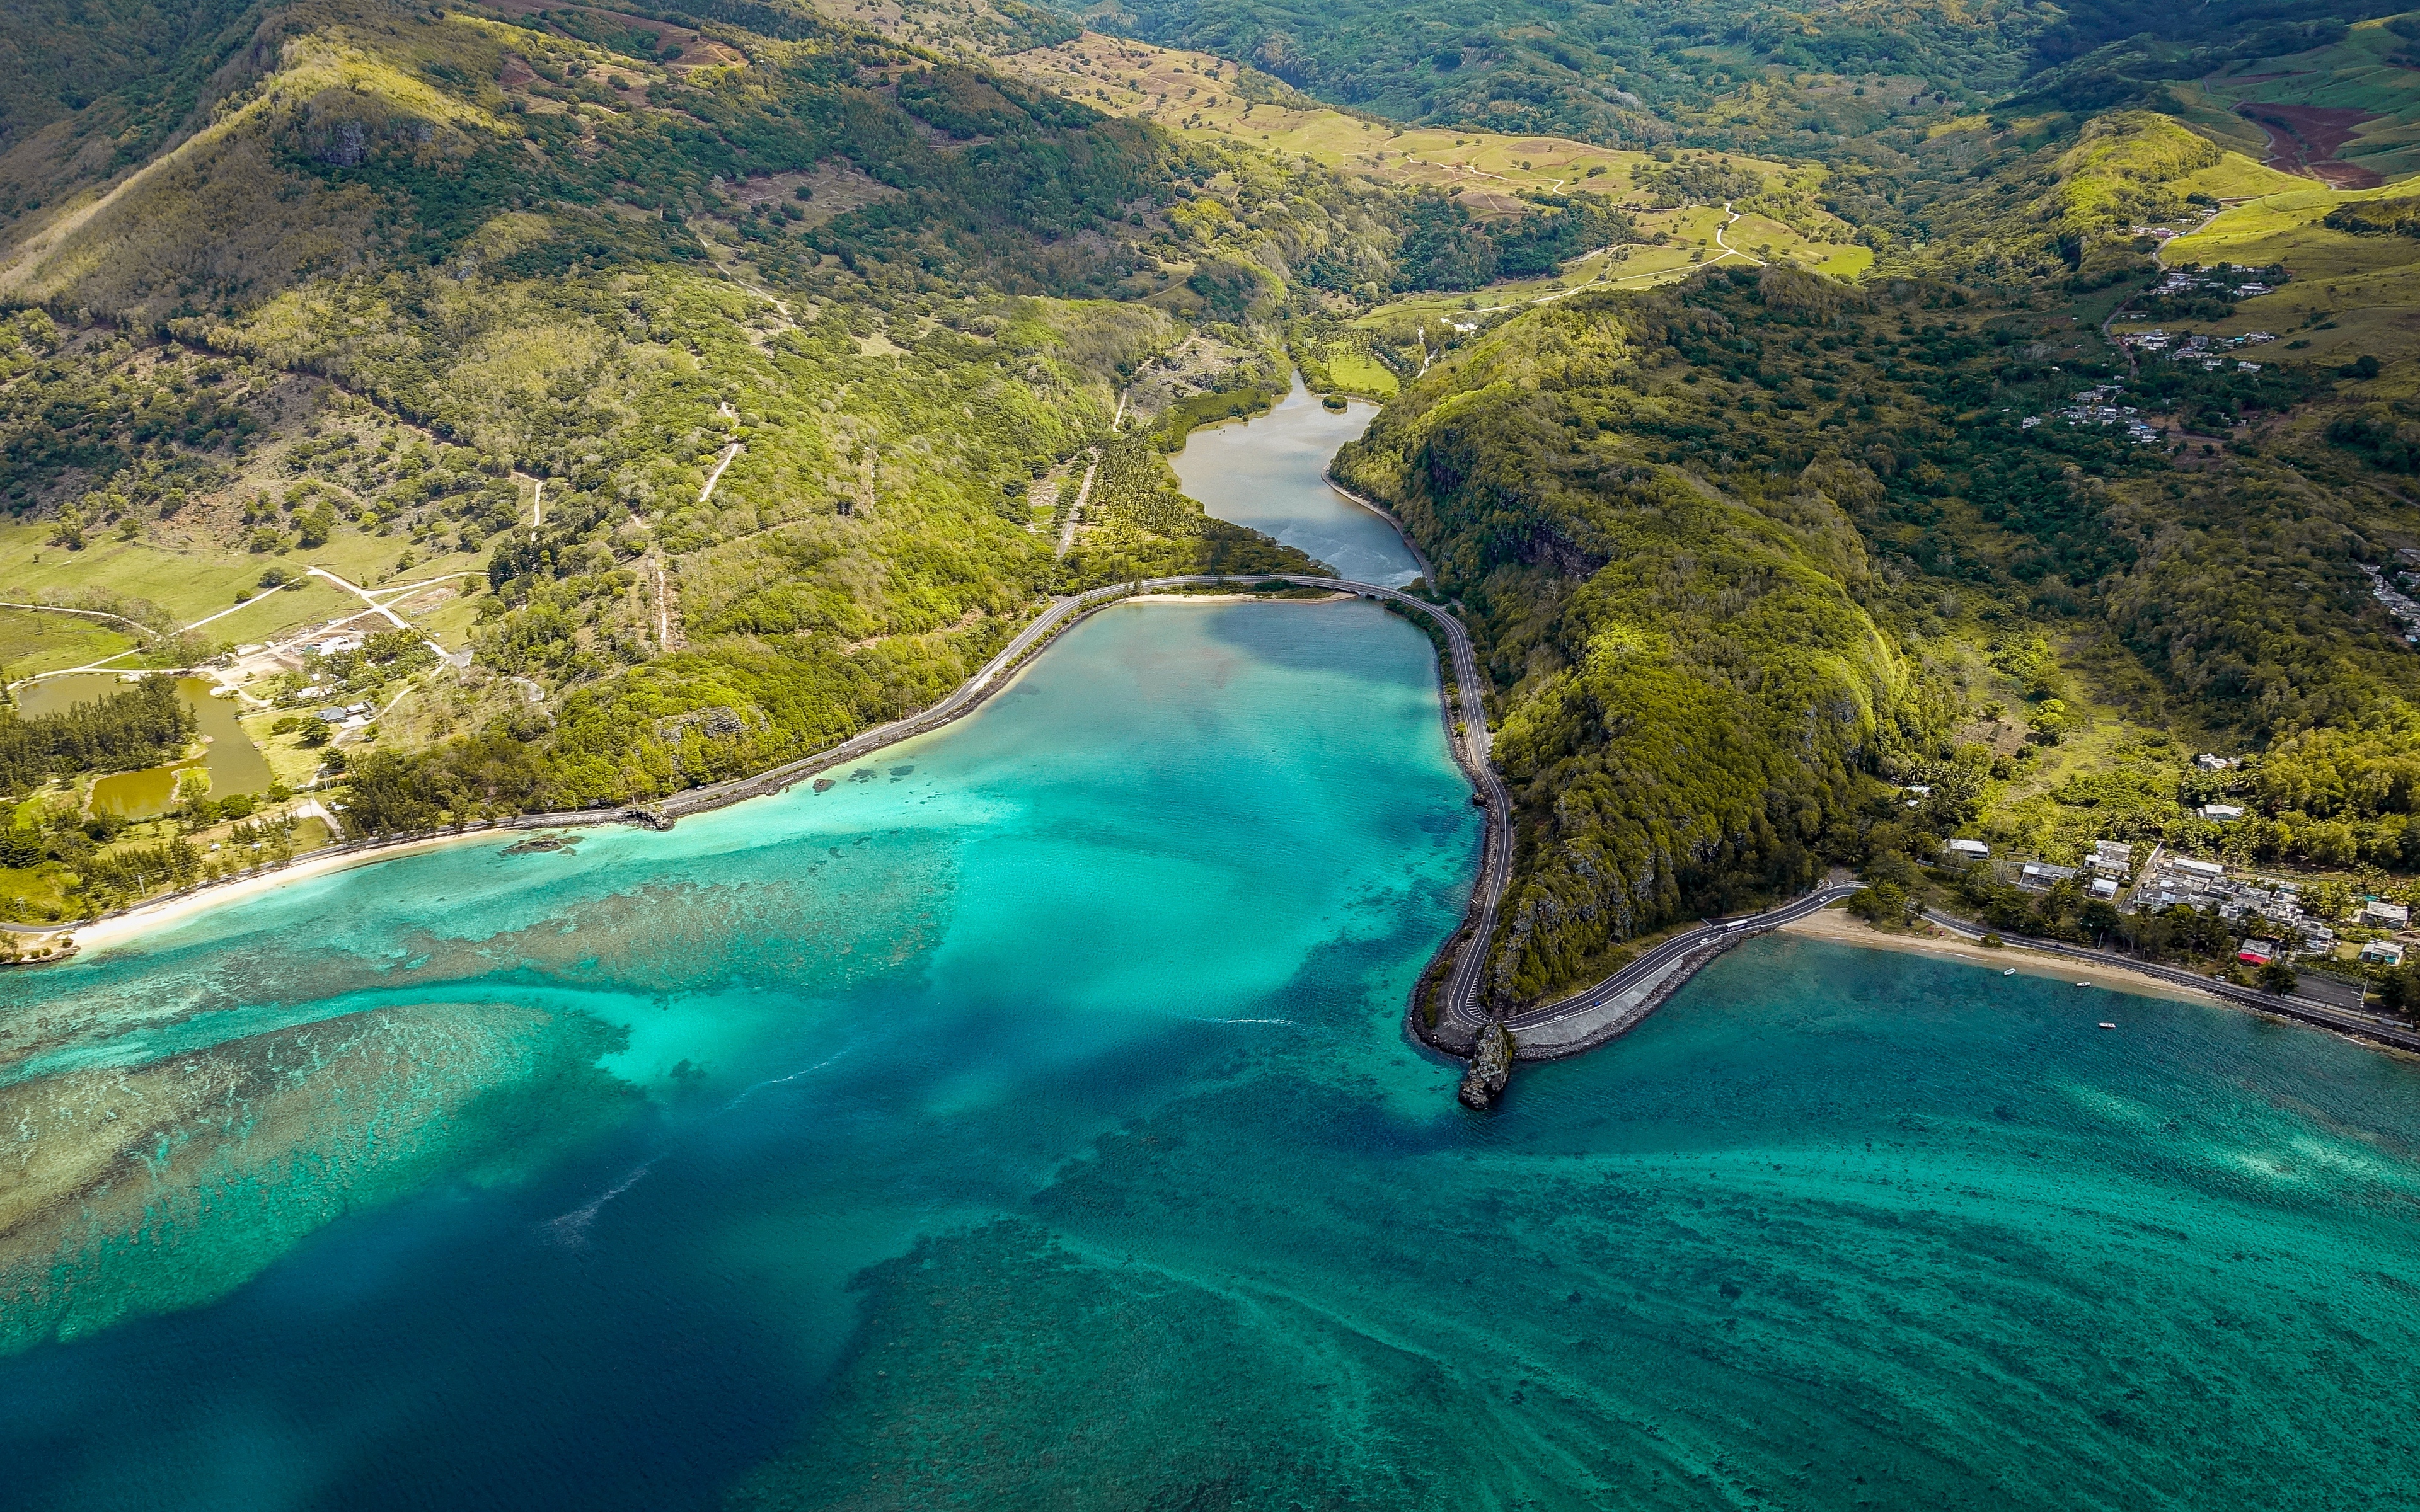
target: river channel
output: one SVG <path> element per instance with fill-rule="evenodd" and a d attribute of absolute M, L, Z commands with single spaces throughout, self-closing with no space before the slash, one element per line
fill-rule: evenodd
<path fill-rule="evenodd" d="M 1264 415 L 1194 430 L 1172 462 L 1186 491 L 1218 517 L 1257 530 L 1331 565 L 1343 579 L 1400 588 L 1421 576 L 1419 563 L 1390 522 L 1346 499 L 1325 482 L 1324 469 L 1339 448 L 1362 434 L 1377 408 L 1356 400 L 1341 411 L 1329 411 L 1296 376 L 1287 395 Z"/>
<path fill-rule="evenodd" d="M 1449 1067 L 1405 1044 L 1404 994 L 1466 899 L 1479 821 L 1445 747 L 1429 642 L 1368 602 L 1121 605 L 1075 627 L 970 718 L 778 797 L 531 856 L 485 841 L 299 884 L 62 967 L 0 978 L 0 1500 L 12 1508 L 842 1507 L 2323 1507 L 2409 1504 L 2420 1485 L 2397 1422 L 2419 1348 L 2420 1077 L 2403 1061 L 2244 1014 L 1775 935 L 1734 949 L 1611 1049 L 1525 1071 L 1495 1115 L 1459 1110 Z"/>

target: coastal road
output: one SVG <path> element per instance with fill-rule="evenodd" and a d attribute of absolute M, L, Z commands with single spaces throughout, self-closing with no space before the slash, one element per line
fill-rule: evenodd
<path fill-rule="evenodd" d="M 1858 890 L 1856 885 L 1831 885 L 1766 912 L 1729 920 L 1712 921 L 1668 938 L 1621 970 L 1567 998 L 1505 1018 L 1505 1026 L 1518 1037 L 1521 1031 L 1559 1024 L 1606 1009 L 1626 990 L 1654 975 L 1672 961 L 1718 937 L 1745 931 L 1768 930 L 1811 915 Z"/>
<path fill-rule="evenodd" d="M 2420 1051 L 2420 1032 L 2368 1014 L 2337 1008 L 2303 997 L 2278 995 L 2242 987 L 2180 968 L 2080 946 L 2001 932 L 2001 938 L 2009 945 L 2118 968 L 2156 980 L 2207 993 L 2243 1006 L 2398 1048 Z M 1979 938 L 1986 931 L 1981 925 L 1929 908 L 1922 912 L 1927 920 L 1968 938 Z"/>
<path fill-rule="evenodd" d="M 1512 850 L 1508 793 L 1492 763 L 1481 684 L 1472 643 L 1460 619 L 1443 608 L 1394 589 L 1340 579 L 1290 576 L 1286 579 L 1309 586 L 1326 587 L 1396 604 L 1427 616 L 1442 629 L 1448 640 L 1461 708 L 1450 735 L 1455 757 L 1486 810 L 1481 868 L 1465 923 L 1466 935 L 1449 980 L 1446 1008 L 1458 1038 L 1474 1037 L 1490 1016 L 1480 1003 L 1481 975 L 1512 872 Z"/>

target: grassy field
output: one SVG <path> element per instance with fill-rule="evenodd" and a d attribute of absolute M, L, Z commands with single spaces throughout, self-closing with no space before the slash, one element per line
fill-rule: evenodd
<path fill-rule="evenodd" d="M 1787 224 L 1749 212 L 1724 229 L 1723 239 L 1730 247 L 1762 261 L 1786 263 L 1845 279 L 1856 279 L 1872 266 L 1872 251 L 1863 245 L 1813 242 Z M 1721 219 L 1718 211 L 1703 210 L 1696 212 L 1710 222 Z M 1711 238 L 1711 224 L 1706 234 Z"/>
<path fill-rule="evenodd" d="M 133 648 L 134 638 L 112 628 L 107 622 L 70 614 L 30 610 L 0 609 L 0 667 L 10 679 L 85 665 Z"/>
<path fill-rule="evenodd" d="M 2310 181 L 2269 167 L 2244 153 L 2227 150 L 2218 164 L 2199 170 L 2175 181 L 2175 187 L 2184 194 L 2202 193 L 2224 200 L 2241 199 L 2310 187 Z"/>
<path fill-rule="evenodd" d="M 1771 260 L 1852 280 L 1872 267 L 1872 254 L 1867 247 L 1812 242 L 1783 224 L 1759 215 L 1744 215 L 1726 225 L 1726 213 L 1716 207 L 1695 207 L 1640 216 L 1642 225 L 1664 232 L 1671 239 L 1665 246 L 1635 245 L 1621 250 L 1615 259 L 1598 254 L 1577 261 L 1554 277 L 1501 283 L 1466 293 L 1419 293 L 1388 302 L 1355 322 L 1364 329 L 1396 331 L 1427 319 L 1466 323 L 1473 317 L 1561 298 L 1588 288 L 1637 290 L 1680 280 L 1705 266 Z M 1723 240 L 1735 251 L 1727 253 L 1714 239 L 1717 227 L 1723 227 Z"/>
<path fill-rule="evenodd" d="M 1373 358 L 1357 353 L 1347 352 L 1330 356 L 1326 363 L 1331 387 L 1337 391 L 1372 395 L 1382 398 L 1390 397 L 1398 392 L 1399 384 L 1393 373 Z"/>
<path fill-rule="evenodd" d="M 2170 241 L 2164 255 L 2169 264 L 2237 262 L 2258 267 L 2276 262 L 2288 268 L 2292 279 L 2273 294 L 2242 301 L 2225 320 L 2193 323 L 2218 335 L 2265 330 L 2301 345 L 2290 347 L 2297 360 L 2340 363 L 2366 353 L 2386 360 L 2420 350 L 2420 272 L 2410 239 L 2392 236 L 2356 236 L 2330 229 L 2320 223 L 2329 210 L 2347 202 L 2395 195 L 2394 188 L 2341 193 L 2305 182 L 2300 187 L 2226 208 L 2198 233 Z M 2140 330 L 2143 323 L 2129 323 L 2113 329 Z"/>
<path fill-rule="evenodd" d="M 1295 108 L 1249 101 L 1234 91 L 1235 66 L 1213 56 L 1089 33 L 1072 42 L 998 58 L 998 65 L 1114 113 L 1144 116 L 1181 134 L 1228 137 L 1399 187 L 1432 187 L 1450 193 L 1477 215 L 1510 213 L 1521 209 L 1520 193 L 1590 189 L 1621 199 L 1632 192 L 1632 171 L 1653 162 L 1648 155 L 1551 136 L 1510 136 L 1475 131 L 1404 130 L 1326 107 Z M 1816 243 L 1778 222 L 1746 216 L 1730 240 L 1745 249 L 1768 244 L 1775 258 L 1851 279 L 1871 267 L 1871 253 L 1861 246 Z M 1643 228 L 1690 236 L 1709 249 L 1719 210 L 1700 207 L 1655 213 L 1633 208 Z M 1724 161 L 1734 168 L 1779 178 L 1792 170 L 1777 161 L 1726 154 Z M 1664 268 L 1625 270 L 1626 279 L 1675 272 L 1688 267 L 1685 247 Z"/>
<path fill-rule="evenodd" d="M 1435 187 L 1456 194 L 1477 213 L 1514 208 L 1519 192 L 1598 187 L 1614 193 L 1627 188 L 1629 172 L 1648 156 L 1555 137 L 1512 137 L 1474 131 L 1404 130 L 1326 107 L 1292 108 L 1245 100 L 1236 90 L 1237 66 L 1207 54 L 1164 48 L 1089 32 L 1071 42 L 996 58 L 995 65 L 1116 114 L 1140 116 L 1181 134 L 1226 136 L 1386 182 Z M 1781 163 L 1735 157 L 1736 166 L 1778 175 Z"/>
<path fill-rule="evenodd" d="M 273 711 L 244 717 L 239 723 L 268 763 L 275 781 L 298 790 L 320 770 L 322 756 L 320 749 L 302 747 L 299 733 L 272 734 L 271 728 L 281 716 Z"/>
<path fill-rule="evenodd" d="M 239 592 L 261 595 L 260 577 L 272 564 L 295 575 L 316 564 L 365 586 L 389 578 L 405 542 L 341 530 L 323 548 L 273 554 L 230 550 L 209 541 L 167 545 L 153 532 L 131 541 L 105 534 L 75 552 L 51 543 L 52 521 L 0 524 L 0 595 L 25 599 L 47 590 L 68 594 L 93 587 L 155 604 L 185 625 L 236 607 Z M 262 612 L 250 609 L 213 623 L 207 631 L 217 639 L 256 640 L 336 609 L 350 596 L 316 581 L 313 590 L 263 596 Z M 414 570 L 421 572 L 479 565 L 464 555 Z M 272 606 L 286 617 L 265 612 Z"/>

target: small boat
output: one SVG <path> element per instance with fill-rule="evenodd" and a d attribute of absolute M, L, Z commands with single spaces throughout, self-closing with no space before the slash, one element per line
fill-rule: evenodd
<path fill-rule="evenodd" d="M 2074 984 L 2080 987 L 2088 987 L 2093 984 L 2087 980 L 2079 980 Z"/>
<path fill-rule="evenodd" d="M 2015 968 L 2006 968 L 2003 973 L 2003 977 L 2012 977 L 2017 974 Z"/>
<path fill-rule="evenodd" d="M 2103 1029 L 2114 1030 L 2118 1026 L 2116 1023 L 2103 1021 L 2099 1024 L 2099 1027 Z"/>

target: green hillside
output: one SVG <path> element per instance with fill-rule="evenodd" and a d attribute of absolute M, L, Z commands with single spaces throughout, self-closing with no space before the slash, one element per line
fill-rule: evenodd
<path fill-rule="evenodd" d="M 2272 865 L 2408 869 L 2400 788 L 2420 666 L 2371 579 L 2419 546 L 2420 370 L 2394 64 L 2407 18 L 2321 20 L 2256 6 L 2126 8 L 2086 21 L 2024 8 L 1575 10 L 1131 6 L 1071 19 L 1005 0 L 827 7 L 726 0 L 685 11 L 332 0 L 192 8 L 171 26 L 100 0 L 0 25 L 0 627 L 13 673 L 198 668 L 224 685 L 260 760 L 243 791 L 208 786 L 195 748 L 152 751 L 177 779 L 165 812 L 104 813 L 92 764 L 21 763 L 0 910 L 63 917 L 225 868 L 313 835 L 316 796 L 354 833 L 415 829 L 500 811 L 644 801 L 808 753 L 939 698 L 1059 592 L 1163 572 L 1307 566 L 1182 497 L 1161 455 L 1194 423 L 1254 409 L 1289 376 L 1391 401 L 1339 469 L 1399 509 L 1481 641 L 1522 829 L 1491 982 L 1506 1003 L 1551 995 L 1668 922 L 1789 892 L 1836 864 L 1898 875 L 1952 832 L 2058 857 L 2111 834 L 2229 847 Z M 2329 162 L 2283 152 L 2258 111 L 2323 110 L 2358 86 L 2346 148 L 2386 182 L 2328 188 Z M 2211 782 L 2186 769 L 2209 748 L 2304 754 Z M 2221 836 L 2197 813 L 2213 791 L 2257 797 L 2257 815 Z"/>
<path fill-rule="evenodd" d="M 0 525 L 0 594 L 74 606 L 101 594 L 162 635 L 111 666 L 174 665 L 365 611 L 309 571 L 366 587 L 429 582 L 427 599 L 387 598 L 470 668 L 348 684 L 382 707 L 375 729 L 328 747 L 359 828 L 406 827 L 500 810 L 641 799 L 802 753 L 932 701 L 1013 633 L 1043 593 L 1143 572 L 1305 565 L 1301 556 L 1202 517 L 1151 452 L 1122 497 L 1167 496 L 1150 510 L 1103 511 L 1063 562 L 1050 525 L 1058 486 L 1096 447 L 1126 373 L 1204 315 L 1200 274 L 1280 244 L 1296 255 L 1386 258 L 1396 234 L 1353 190 L 1304 193 L 1279 163 L 1246 161 L 787 11 L 745 27 L 494 14 L 318 2 L 274 11 L 275 65 L 232 75 L 168 150 L 131 169 L 101 162 L 77 193 L 31 204 L 8 224 L 0 292 L 23 312 L 0 325 L 0 435 L 17 537 Z M 87 860 L 74 790 L 19 810 L 56 875 Z M 269 730 L 307 677 L 236 663 L 273 763 L 296 736 Z M 1219 316 L 1252 320 L 1265 299 L 1249 285 Z M 1277 341 L 1234 327 L 1244 356 Z M 1214 222 L 1174 212 L 1234 199 Z"/>

